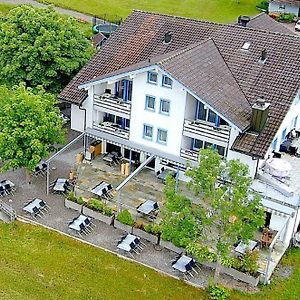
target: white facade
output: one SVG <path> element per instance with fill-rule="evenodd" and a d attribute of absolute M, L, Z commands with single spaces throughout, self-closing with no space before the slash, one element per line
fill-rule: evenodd
<path fill-rule="evenodd" d="M 274 1 L 270 1 L 269 4 L 269 13 L 291 13 L 297 15 L 295 16 L 300 16 L 299 13 L 299 7 L 296 5 L 294 5 L 286 3 L 281 3 L 276 1 L 276 0 Z"/>

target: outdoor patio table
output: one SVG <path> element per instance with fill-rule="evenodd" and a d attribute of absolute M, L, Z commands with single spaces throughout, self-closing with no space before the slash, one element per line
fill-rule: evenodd
<path fill-rule="evenodd" d="M 92 219 L 83 215 L 81 215 L 76 218 L 69 224 L 69 228 L 73 229 L 77 231 L 81 231 L 80 224 L 83 224 L 85 228 L 86 226 L 85 220 L 88 219 L 90 222 L 91 220 Z"/>
<path fill-rule="evenodd" d="M 162 171 L 157 177 L 159 179 L 163 181 L 165 181 L 168 174 L 171 173 L 172 177 L 173 176 L 177 173 L 173 171 L 168 169 L 166 169 Z"/>
<path fill-rule="evenodd" d="M 118 248 L 125 251 L 129 252 L 134 249 L 136 245 L 138 245 L 140 241 L 139 238 L 134 235 L 130 234 L 129 234 L 118 244 L 117 248 Z"/>
<path fill-rule="evenodd" d="M 37 198 L 35 199 L 34 199 L 30 202 L 24 207 L 23 206 L 23 210 L 28 212 L 32 214 L 33 212 L 34 214 L 34 207 L 35 207 L 39 210 L 42 206 L 40 204 L 43 200 Z"/>
<path fill-rule="evenodd" d="M 243 254 L 245 254 L 246 251 L 251 251 L 256 247 L 257 243 L 256 241 L 250 240 L 250 241 L 248 245 L 242 242 L 241 241 L 235 249 L 236 252 Z"/>
<path fill-rule="evenodd" d="M 12 187 L 16 186 L 15 185 L 12 181 L 8 180 L 4 180 L 0 182 L 0 186 L 4 186 L 8 184 L 9 185 Z"/>
<path fill-rule="evenodd" d="M 66 190 L 66 185 L 68 185 L 68 181 L 67 179 L 59 178 L 58 178 L 55 183 L 54 187 L 53 188 L 54 191 L 61 192 L 65 192 Z"/>
<path fill-rule="evenodd" d="M 176 263 L 172 265 L 173 268 L 183 273 L 187 272 L 189 268 L 190 270 L 196 263 L 194 259 L 184 255 L 182 255 L 176 262 Z"/>
<path fill-rule="evenodd" d="M 140 213 L 148 215 L 152 213 L 154 211 L 158 209 L 158 207 L 157 202 L 151 200 L 147 200 L 147 201 L 143 203 L 137 207 L 137 211 Z"/>
<path fill-rule="evenodd" d="M 108 182 L 102 181 L 101 183 L 94 187 L 91 191 L 93 193 L 101 197 L 103 194 L 103 190 L 104 188 L 107 192 L 109 190 L 108 187 L 111 184 L 106 183 Z"/>

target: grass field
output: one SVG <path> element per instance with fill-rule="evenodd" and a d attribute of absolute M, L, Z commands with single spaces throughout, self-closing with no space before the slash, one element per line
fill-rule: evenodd
<path fill-rule="evenodd" d="M 169 277 L 163 276 L 148 268 L 119 258 L 114 255 L 42 228 L 18 223 L 14 225 L 5 225 L 0 223 L 0 300 L 12 299 L 16 300 L 43 299 L 81 299 L 188 299 L 205 299 L 204 292 Z"/>
<path fill-rule="evenodd" d="M 130 13 L 132 9 L 137 9 L 187 17 L 228 23 L 236 20 L 238 16 L 242 14 L 247 15 L 254 15 L 258 13 L 258 10 L 254 6 L 260 2 L 260 0 L 150 0 L 84 0 L 78 1 L 76 0 L 42 0 L 39 2 L 50 3 L 59 6 L 72 9 L 93 15 L 97 15 L 100 17 L 106 14 L 111 17 L 116 15 L 125 18 Z"/>
<path fill-rule="evenodd" d="M 12 299 L 16 300 L 47 299 L 127 299 L 208 299 L 205 291 L 187 285 L 179 281 L 160 274 L 150 269 L 129 261 L 119 258 L 114 255 L 43 228 L 24 224 L 18 222 L 12 225 L 0 223 L 0 300 Z M 230 299 L 235 300 L 243 299 L 248 300 L 262 299 L 267 300 L 297 300 L 300 293 L 300 249 L 293 249 L 284 257 L 283 265 L 291 265 L 295 267 L 293 274 L 289 279 L 280 279 L 275 277 L 271 285 L 262 288 L 261 293 L 249 294 L 232 291 Z"/>

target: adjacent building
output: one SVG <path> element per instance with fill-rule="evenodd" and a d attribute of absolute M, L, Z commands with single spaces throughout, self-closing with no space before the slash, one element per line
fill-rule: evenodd
<path fill-rule="evenodd" d="M 298 0 L 270 0 L 269 3 L 269 13 L 291 13 L 298 17 L 300 17 L 300 1 Z"/>

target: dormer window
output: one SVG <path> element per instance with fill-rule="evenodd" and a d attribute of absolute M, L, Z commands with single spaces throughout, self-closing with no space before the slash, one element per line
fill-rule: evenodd
<path fill-rule="evenodd" d="M 162 77 L 162 86 L 168 87 L 171 88 L 172 86 L 172 79 L 165 75 Z"/>
<path fill-rule="evenodd" d="M 245 42 L 242 47 L 242 50 L 247 50 L 245 51 L 249 50 L 251 43 L 249 42 Z"/>
<path fill-rule="evenodd" d="M 148 77 L 147 79 L 148 83 L 157 84 L 158 76 L 159 75 L 155 72 L 148 72 Z"/>

